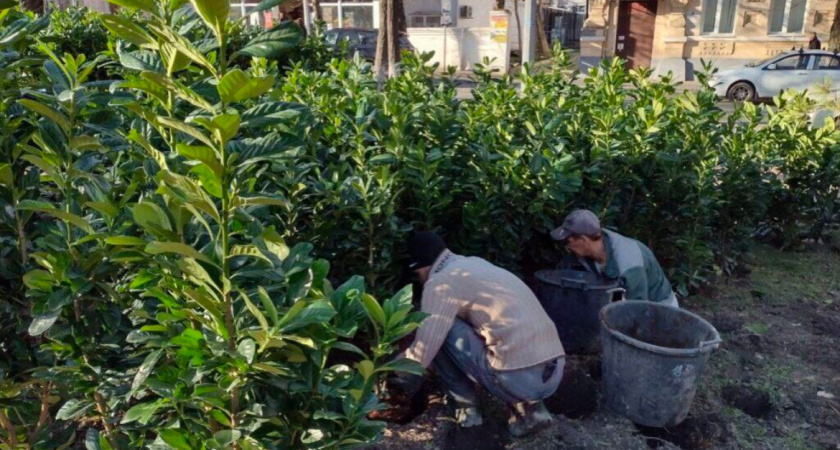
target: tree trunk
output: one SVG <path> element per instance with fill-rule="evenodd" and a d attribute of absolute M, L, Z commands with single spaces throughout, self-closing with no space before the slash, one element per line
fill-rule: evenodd
<path fill-rule="evenodd" d="M 519 53 L 520 57 L 520 64 L 523 58 L 522 51 L 522 32 L 521 21 L 519 11 L 519 0 L 514 0 L 514 13 L 517 26 L 518 48 Z"/>
<path fill-rule="evenodd" d="M 397 21 L 395 13 L 396 8 L 395 4 L 397 0 L 388 0 L 389 20 L 387 31 L 388 70 L 388 74 L 389 78 L 394 76 L 395 72 L 396 64 L 399 55 L 398 40 Z"/>
<path fill-rule="evenodd" d="M 402 4 L 402 0 L 381 0 L 380 7 L 380 26 L 378 32 L 377 43 L 374 66 L 374 70 L 377 76 L 380 89 L 386 75 L 386 63 L 387 65 L 387 75 L 392 77 L 395 73 L 396 65 L 400 58 L 399 39 L 400 35 L 399 28 L 399 23 L 402 22 L 402 26 L 405 27 L 405 15 L 401 12 L 401 17 L 397 14 L 397 10 L 404 10 Z"/>
<path fill-rule="evenodd" d="M 383 64 L 387 62 L 387 33 L 389 22 L 388 18 L 389 16 L 389 11 L 390 0 L 380 0 L 380 15 L 379 20 L 380 24 L 377 37 L 377 41 L 374 65 L 374 69 L 380 89 L 385 76 L 384 71 L 385 68 Z"/>
<path fill-rule="evenodd" d="M 44 0 L 21 0 L 21 5 L 22 9 L 35 12 L 40 14 L 44 12 Z"/>
<path fill-rule="evenodd" d="M 398 36 L 407 36 L 407 25 L 404 4 L 404 0 L 392 0 L 393 4 L 393 10 L 395 29 Z"/>
<path fill-rule="evenodd" d="M 542 56 L 547 58 L 551 56 L 551 48 L 549 44 L 545 27 L 543 3 L 542 1 L 539 1 L 537 11 L 537 22 L 538 40 L 540 48 L 540 52 Z"/>
<path fill-rule="evenodd" d="M 835 50 L 840 49 L 840 1 L 836 1 L 835 12 L 831 29 L 828 50 Z"/>

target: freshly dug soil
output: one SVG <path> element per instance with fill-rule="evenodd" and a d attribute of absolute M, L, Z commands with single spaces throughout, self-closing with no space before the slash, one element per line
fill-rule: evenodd
<path fill-rule="evenodd" d="M 690 416 L 678 426 L 667 428 L 656 428 L 637 425 L 640 435 L 645 438 L 648 448 L 661 448 L 666 441 L 686 450 L 706 450 L 713 449 L 731 438 L 725 419 L 718 413 L 694 417 Z"/>
<path fill-rule="evenodd" d="M 735 386 L 727 386 L 722 389 L 722 397 L 725 404 L 732 407 L 737 408 L 749 415 L 756 418 L 767 418 L 770 414 L 773 408 L 771 398 L 769 393 L 752 387 L 747 385 L 739 385 Z"/>
<path fill-rule="evenodd" d="M 544 402 L 548 410 L 554 414 L 562 415 L 569 418 L 578 420 L 588 418 L 597 411 L 600 397 L 599 392 L 600 388 L 599 383 L 592 378 L 588 369 L 586 360 L 581 360 L 569 355 L 566 362 L 562 381 L 558 391 Z"/>

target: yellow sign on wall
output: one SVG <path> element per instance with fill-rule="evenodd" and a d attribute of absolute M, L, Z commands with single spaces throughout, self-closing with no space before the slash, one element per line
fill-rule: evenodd
<path fill-rule="evenodd" d="M 490 15 L 491 31 L 491 39 L 495 42 L 503 44 L 507 43 L 508 39 L 508 14 L 504 11 L 491 11 Z"/>

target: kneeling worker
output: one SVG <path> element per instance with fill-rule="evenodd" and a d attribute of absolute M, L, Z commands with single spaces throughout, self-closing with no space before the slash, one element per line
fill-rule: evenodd
<path fill-rule="evenodd" d="M 554 324 L 530 289 L 516 276 L 477 257 L 465 257 L 450 252 L 441 238 L 433 232 L 417 232 L 408 241 L 409 267 L 417 274 L 424 285 L 421 310 L 430 315 L 420 324 L 413 344 L 405 351 L 405 356 L 435 370 L 445 392 L 454 403 L 456 420 L 463 427 L 482 425 L 475 388 L 476 384 L 509 405 L 512 411 L 507 430 L 515 436 L 521 436 L 550 425 L 552 417 L 541 401 L 556 392 L 562 378 L 565 354 Z"/>
<path fill-rule="evenodd" d="M 677 299 L 661 267 L 650 249 L 639 241 L 602 228 L 596 215 L 588 210 L 576 210 L 569 214 L 560 227 L 551 232 L 552 238 L 565 243 L 567 249 L 577 257 L 578 265 L 588 271 L 600 274 L 609 279 L 618 279 L 621 285 L 626 291 L 626 300 L 646 300 L 678 307 Z"/>

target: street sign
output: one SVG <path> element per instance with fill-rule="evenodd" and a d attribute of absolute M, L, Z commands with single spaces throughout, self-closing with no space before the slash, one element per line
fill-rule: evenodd
<path fill-rule="evenodd" d="M 452 8 L 451 0 L 441 0 L 441 26 L 447 26 L 452 25 L 453 22 L 452 19 L 451 7 Z"/>

